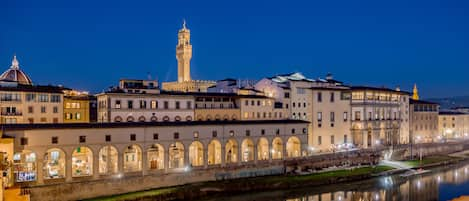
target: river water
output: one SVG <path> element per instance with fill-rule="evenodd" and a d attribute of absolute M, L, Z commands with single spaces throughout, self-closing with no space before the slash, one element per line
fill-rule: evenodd
<path fill-rule="evenodd" d="M 236 195 L 228 195 L 220 196 L 204 199 L 204 201 L 379 201 L 383 200 L 398 201 L 421 201 L 444 200 L 450 200 L 465 195 L 469 195 L 469 163 L 461 164 L 433 169 L 429 173 L 407 177 L 397 175 L 382 177 L 356 182 L 298 189 L 293 189 L 278 191 L 262 192 L 258 192 Z"/>

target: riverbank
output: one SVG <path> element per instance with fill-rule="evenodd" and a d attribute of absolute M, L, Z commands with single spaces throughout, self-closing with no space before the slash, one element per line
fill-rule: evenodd
<path fill-rule="evenodd" d="M 228 195 L 237 193 L 261 190 L 274 190 L 298 188 L 310 186 L 328 185 L 331 184 L 355 181 L 367 179 L 381 175 L 382 173 L 395 170 L 391 167 L 385 166 L 368 166 L 364 167 L 349 168 L 327 171 L 303 175 L 280 175 L 238 179 L 221 181 L 197 183 L 173 187 L 157 189 L 104 197 L 89 199 L 86 201 L 129 201 L 137 200 L 141 201 L 150 200 L 190 200 L 199 199 L 209 195 L 213 196 L 217 194 L 221 194 Z"/>
<path fill-rule="evenodd" d="M 368 179 L 385 175 L 390 175 L 403 173 L 407 169 L 396 169 L 388 166 L 380 165 L 378 166 L 370 166 L 321 171 L 309 174 L 295 175 L 282 175 L 258 177 L 207 182 L 203 182 L 165 188 L 154 189 L 118 195 L 88 199 L 88 201 L 130 201 L 137 200 L 141 201 L 150 200 L 193 200 L 202 198 L 209 195 L 212 196 L 219 194 L 228 195 L 246 192 L 257 191 L 263 191 L 287 189 L 299 188 L 350 182 Z M 452 164 L 456 164 L 463 161 L 468 160 L 467 153 L 463 153 L 449 156 L 443 155 L 426 157 L 421 160 L 409 160 L 400 162 L 407 164 L 413 169 L 432 168 Z"/>

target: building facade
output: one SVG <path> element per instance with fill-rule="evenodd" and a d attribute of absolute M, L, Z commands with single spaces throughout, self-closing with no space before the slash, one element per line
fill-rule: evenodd
<path fill-rule="evenodd" d="M 443 141 L 450 140 L 455 140 L 467 138 L 469 137 L 469 113 L 460 112 L 456 111 L 450 111 L 444 110 L 446 111 L 440 111 L 438 117 L 438 134 L 437 139 L 442 139 Z"/>
<path fill-rule="evenodd" d="M 351 105 L 352 122 L 351 129 L 354 143 L 359 147 L 364 147 L 387 146 L 408 143 L 409 135 L 409 100 L 410 94 L 406 92 L 384 88 L 364 87 L 357 86 L 351 88 L 352 92 Z"/>
<path fill-rule="evenodd" d="M 306 122 L 295 120 L 278 120 L 270 121 L 194 122 L 145 123 L 109 124 L 62 124 L 58 125 L 46 124 L 42 126 L 37 126 L 33 129 L 27 125 L 10 125 L 5 128 L 5 135 L 15 138 L 13 153 L 10 153 L 14 169 L 11 180 L 20 183 L 26 182 L 30 185 L 34 185 L 104 179 L 111 179 L 116 176 L 177 173 L 186 171 L 190 168 L 224 167 L 250 165 L 263 161 L 281 160 L 305 156 L 307 145 Z"/>
<path fill-rule="evenodd" d="M 410 99 L 410 137 L 409 141 L 415 143 L 429 143 L 438 141 L 439 132 L 438 127 L 438 123 L 439 105 L 435 103 L 426 101 Z"/>

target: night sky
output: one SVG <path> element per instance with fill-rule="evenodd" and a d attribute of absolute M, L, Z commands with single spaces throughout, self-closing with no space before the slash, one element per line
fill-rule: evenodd
<path fill-rule="evenodd" d="M 110 86 L 117 85 L 119 78 L 146 79 L 149 74 L 160 81 L 176 81 L 176 68 L 175 47 L 177 40 L 177 32 L 185 18 L 191 31 L 193 49 L 192 78 L 215 80 L 226 78 L 257 79 L 278 74 L 299 71 L 312 78 L 323 77 L 330 71 L 336 79 L 344 81 L 348 84 L 394 87 L 400 85 L 402 89 L 410 91 L 413 83 L 417 82 L 422 98 L 464 95 L 469 95 L 469 1 L 427 0 L 418 1 L 402 0 L 385 1 L 373 0 L 271 1 L 198 1 L 194 0 L 182 1 L 175 0 L 147 1 L 76 1 L 0 0 L 0 67 L 5 70 L 10 66 L 12 55 L 16 53 L 20 62 L 20 67 L 38 84 L 61 84 L 68 87 L 95 92 L 100 92 Z"/>

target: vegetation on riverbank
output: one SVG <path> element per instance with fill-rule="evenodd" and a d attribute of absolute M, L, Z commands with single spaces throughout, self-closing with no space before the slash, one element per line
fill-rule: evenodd
<path fill-rule="evenodd" d="M 414 168 L 428 165 L 433 164 L 441 163 L 446 162 L 451 162 L 449 161 L 457 160 L 457 158 L 448 156 L 430 156 L 422 158 L 422 160 L 418 159 L 403 161 L 401 161 L 412 168 Z"/>
<path fill-rule="evenodd" d="M 275 189 L 280 189 L 291 186 L 302 186 L 328 184 L 354 180 L 354 178 L 367 178 L 372 177 L 372 174 L 376 174 L 391 170 L 394 168 L 387 166 L 376 166 L 374 167 L 362 167 L 346 169 L 335 170 L 304 175 L 283 175 L 248 178 L 220 181 L 215 181 L 191 184 L 180 186 L 142 191 L 111 196 L 91 199 L 87 201 L 121 201 L 144 200 L 171 200 L 184 199 L 186 195 L 192 198 L 206 195 L 210 189 L 214 192 L 241 191 L 246 192 L 250 190 Z M 248 188 L 252 185 L 252 189 Z"/>

